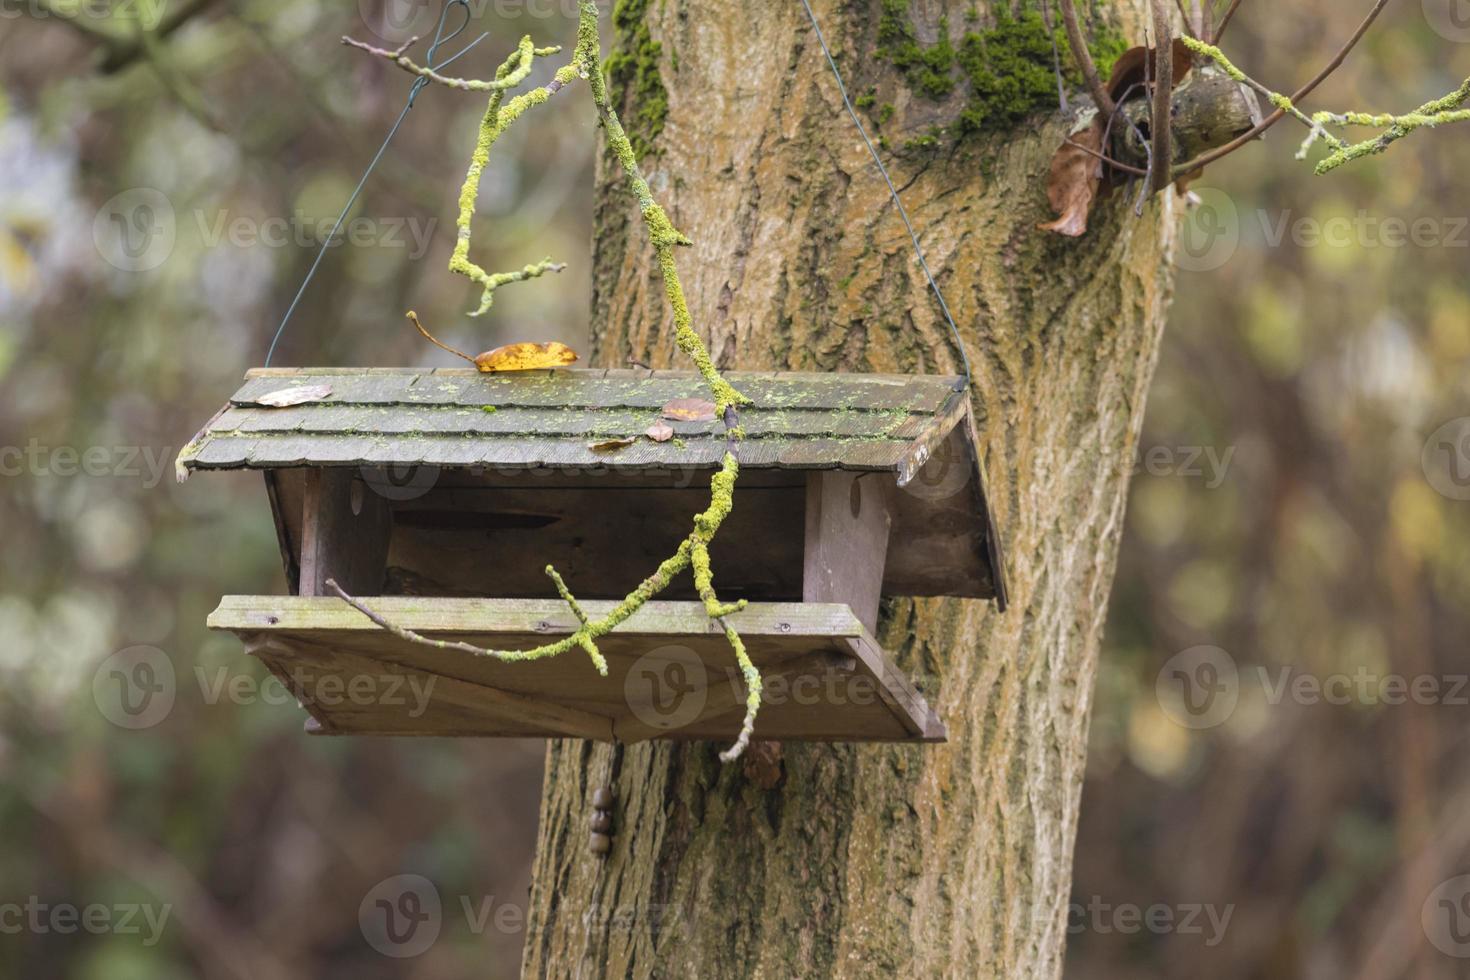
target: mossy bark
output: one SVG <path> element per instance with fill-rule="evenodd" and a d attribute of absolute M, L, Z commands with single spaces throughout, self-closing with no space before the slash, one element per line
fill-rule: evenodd
<path fill-rule="evenodd" d="M 1012 131 L 953 138 L 922 154 L 900 153 L 890 164 L 964 335 L 974 367 L 974 402 L 1008 560 L 1011 611 L 968 600 L 887 600 L 879 636 L 947 722 L 950 742 L 936 746 L 784 745 L 774 789 L 742 765 L 721 766 L 715 744 L 655 743 L 622 748 L 569 740 L 550 744 L 524 974 L 541 977 L 1055 977 L 1061 972 L 1073 845 L 1096 663 L 1133 454 L 1169 297 L 1175 204 L 1171 192 L 1152 200 L 1138 219 L 1118 197 L 1099 205 L 1087 235 L 1077 241 L 1043 232 L 1046 164 L 1068 126 L 1045 112 Z M 695 322 L 721 366 L 745 369 L 959 373 L 959 360 L 885 189 L 852 127 L 799 4 L 776 4 L 738 13 L 717 0 L 664 0 L 643 11 L 669 104 L 645 170 L 676 225 L 695 240 L 678 257 Z M 602 161 L 593 308 L 595 364 L 679 366 L 654 254 L 616 165 Z M 966 85 L 941 102 L 912 90 L 894 66 L 872 58 L 883 2 L 814 4 L 854 89 L 896 108 L 882 127 L 891 144 L 955 121 L 965 109 Z M 940 0 L 915 5 L 915 32 L 930 43 L 945 14 L 958 41 L 972 9 L 986 22 L 987 4 Z M 613 853 L 603 860 L 588 852 L 591 792 L 605 783 L 617 791 Z M 1114 4 L 1112 28 L 1136 37 L 1143 2 Z"/>

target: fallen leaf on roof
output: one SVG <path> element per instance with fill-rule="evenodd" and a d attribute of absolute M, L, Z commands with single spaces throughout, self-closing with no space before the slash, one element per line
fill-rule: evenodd
<path fill-rule="evenodd" d="M 507 345 L 482 353 L 474 357 L 439 341 L 426 330 L 419 320 L 415 312 L 409 310 L 407 317 L 422 335 L 432 343 L 444 350 L 474 364 L 481 373 L 494 373 L 535 370 L 562 367 L 578 361 L 578 355 L 571 347 L 558 342 L 524 342 Z"/>
<path fill-rule="evenodd" d="M 289 407 L 325 399 L 331 395 L 333 389 L 327 384 L 289 387 L 264 394 L 254 399 L 255 403 L 263 406 L 275 408 Z"/>
<path fill-rule="evenodd" d="M 616 438 L 588 444 L 588 448 L 594 452 L 603 453 L 615 452 L 633 444 L 635 440 L 632 438 Z"/>
<path fill-rule="evenodd" d="M 663 421 L 657 421 L 646 430 L 645 435 L 650 439 L 656 442 L 661 443 L 669 441 L 674 436 L 674 430 Z"/>
<path fill-rule="evenodd" d="M 661 411 L 663 418 L 671 420 L 696 422 L 709 421 L 715 418 L 716 407 L 714 403 L 706 400 L 690 398 L 672 400 L 664 406 Z"/>
<path fill-rule="evenodd" d="M 578 361 L 578 354 L 567 345 L 557 342 L 536 343 L 532 342 L 523 342 L 503 346 L 481 354 L 474 358 L 474 362 L 481 373 L 522 371 L 562 367 Z"/>

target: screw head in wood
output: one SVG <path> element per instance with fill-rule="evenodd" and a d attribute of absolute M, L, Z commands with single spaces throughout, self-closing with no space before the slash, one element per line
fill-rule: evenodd
<path fill-rule="evenodd" d="M 610 852 L 612 844 L 612 839 L 608 835 L 601 833 L 594 832 L 590 834 L 590 848 L 593 854 L 604 856 Z"/>

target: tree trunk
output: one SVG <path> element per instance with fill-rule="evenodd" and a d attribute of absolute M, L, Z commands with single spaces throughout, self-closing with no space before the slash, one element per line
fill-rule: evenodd
<path fill-rule="evenodd" d="M 1047 162 L 1068 128 L 1055 109 L 986 133 L 960 135 L 953 124 L 973 98 L 966 82 L 938 101 L 916 91 L 891 58 L 876 57 L 888 2 L 813 3 L 853 93 L 885 138 L 884 154 L 962 332 L 974 369 L 973 398 L 1008 566 L 1011 610 L 972 600 L 886 600 L 879 637 L 949 726 L 947 745 L 785 745 L 779 784 L 762 790 L 741 764 L 721 766 L 716 745 L 659 742 L 619 747 L 570 740 L 550 743 L 524 966 L 527 977 L 1056 977 L 1062 968 L 1071 864 L 1096 663 L 1134 451 L 1167 306 L 1176 204 L 1171 190 L 1133 216 L 1131 194 L 1100 202 L 1082 239 L 1045 233 Z M 678 255 L 695 320 L 722 368 L 960 374 L 960 361 L 883 183 L 854 130 L 800 3 L 732 5 L 721 0 L 619 0 L 613 83 L 625 83 L 620 113 L 647 151 L 642 165 L 678 228 L 696 241 Z M 617 167 L 601 162 L 593 313 L 597 364 L 678 366 L 654 254 Z M 994 24 L 993 5 L 960 0 L 915 2 L 913 33 L 932 43 L 945 12 L 953 37 Z M 614 850 L 605 861 L 589 854 L 590 793 L 606 782 L 616 791 Z M 1145 3 L 1129 0 L 1098 16 L 1135 41 Z"/>

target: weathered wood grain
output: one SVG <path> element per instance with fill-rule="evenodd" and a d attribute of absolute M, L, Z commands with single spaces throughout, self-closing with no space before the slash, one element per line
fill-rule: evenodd
<path fill-rule="evenodd" d="M 734 738 L 741 726 L 745 689 L 727 642 L 699 602 L 652 602 L 599 644 L 610 670 L 603 678 L 580 651 L 520 664 L 414 644 L 383 630 L 347 604 L 333 598 L 230 596 L 209 618 L 211 628 L 231 631 L 297 694 L 323 734 L 555 737 L 570 736 L 607 740 Z M 756 730 L 765 738 L 831 741 L 933 741 L 945 738 L 943 725 L 882 653 L 845 604 L 756 603 L 731 618 L 768 683 Z M 550 601 L 375 597 L 371 607 L 396 623 L 430 636 L 504 649 L 526 649 L 575 630 L 578 622 L 564 603 Z M 414 711 L 403 695 L 410 680 L 428 694 Z M 592 616 L 605 614 L 611 604 L 589 600 L 584 606 Z"/>

